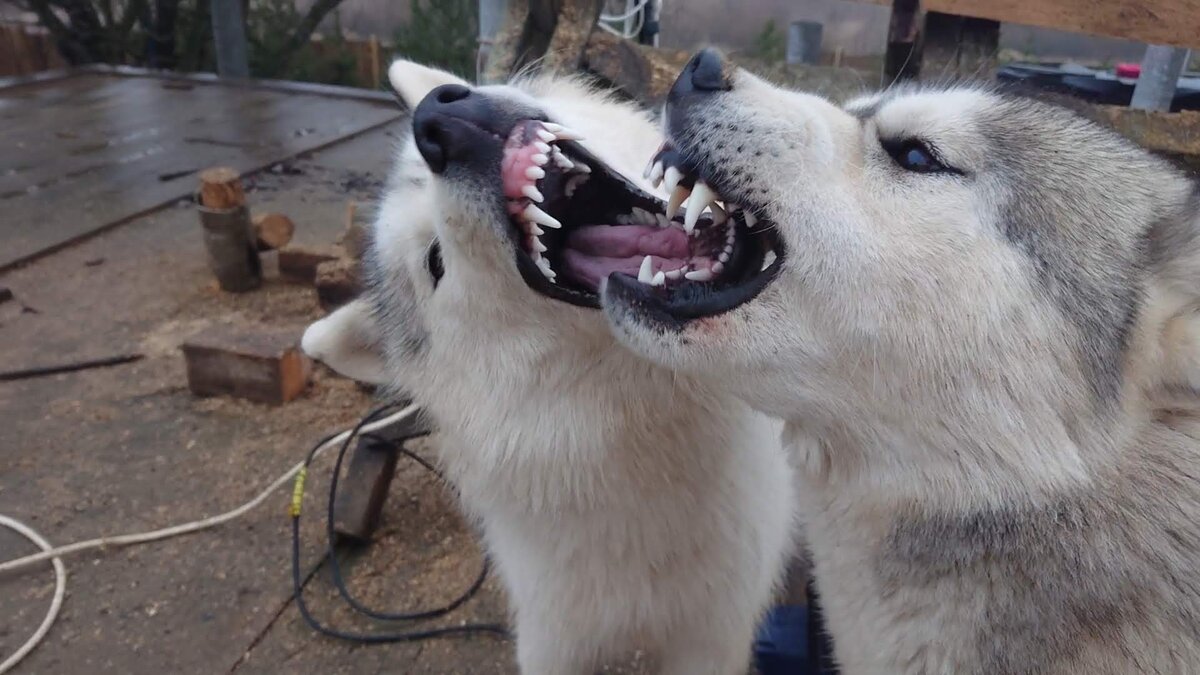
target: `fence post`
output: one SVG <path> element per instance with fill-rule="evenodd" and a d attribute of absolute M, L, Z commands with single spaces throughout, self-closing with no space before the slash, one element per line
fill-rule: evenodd
<path fill-rule="evenodd" d="M 815 65 L 819 63 L 823 28 L 822 23 L 797 21 L 790 24 L 788 34 L 786 52 L 786 64 L 791 65 Z"/>
<path fill-rule="evenodd" d="M 249 72 L 244 18 L 242 14 L 242 0 L 211 0 L 211 13 L 218 74 L 222 77 L 241 78 L 249 77 Z"/>
<path fill-rule="evenodd" d="M 1158 111 L 1169 111 L 1176 89 L 1179 78 L 1188 61 L 1190 54 L 1190 49 L 1156 45 L 1147 46 L 1130 106 L 1136 109 Z"/>

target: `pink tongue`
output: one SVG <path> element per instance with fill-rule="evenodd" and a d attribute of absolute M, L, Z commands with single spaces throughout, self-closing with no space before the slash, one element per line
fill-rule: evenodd
<path fill-rule="evenodd" d="M 689 255 L 688 235 L 679 228 L 661 228 L 650 226 L 612 226 L 602 225 L 579 228 L 571 232 L 566 247 L 588 255 L 619 258 L 636 256 L 639 264 L 644 255 L 685 258 Z"/>
<path fill-rule="evenodd" d="M 652 274 L 659 271 L 668 272 L 679 269 L 687 264 L 689 255 L 688 237 L 683 231 L 676 228 L 662 229 L 650 226 L 603 226 L 579 227 L 569 235 L 563 254 L 564 272 L 570 278 L 595 290 L 601 280 L 616 270 L 637 277 L 645 255 L 650 255 L 652 260 Z"/>

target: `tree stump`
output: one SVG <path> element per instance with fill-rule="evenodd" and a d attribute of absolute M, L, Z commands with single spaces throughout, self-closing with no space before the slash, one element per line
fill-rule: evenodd
<path fill-rule="evenodd" d="M 253 229 L 245 202 L 245 195 L 237 172 L 231 168 L 221 167 L 204 171 L 200 176 L 199 209 L 209 267 L 215 275 L 222 290 L 230 292 L 243 292 L 259 288 L 262 280 L 262 271 Z"/>

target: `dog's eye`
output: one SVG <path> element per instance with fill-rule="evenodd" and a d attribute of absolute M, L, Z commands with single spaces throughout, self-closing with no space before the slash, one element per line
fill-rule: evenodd
<path fill-rule="evenodd" d="M 444 270 L 440 250 L 440 244 L 435 240 L 430 246 L 426 261 L 428 270 L 433 280 L 433 284 L 436 289 L 438 283 L 444 274 Z"/>
<path fill-rule="evenodd" d="M 911 139 L 898 141 L 881 141 L 881 145 L 901 168 L 916 173 L 960 173 L 960 172 L 944 164 L 926 144 L 918 140 Z"/>

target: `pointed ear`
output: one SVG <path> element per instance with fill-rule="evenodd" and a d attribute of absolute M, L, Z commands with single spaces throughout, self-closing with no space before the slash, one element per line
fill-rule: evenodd
<path fill-rule="evenodd" d="M 445 84 L 460 84 L 466 86 L 470 86 L 468 82 L 451 73 L 421 65 L 414 62 L 400 59 L 393 62 L 388 70 L 388 77 L 391 85 L 409 109 L 414 109 L 432 89 Z"/>
<path fill-rule="evenodd" d="M 307 328 L 301 341 L 301 349 L 311 357 L 322 362 L 340 374 L 358 381 L 373 384 L 382 384 L 386 381 L 384 356 L 379 333 L 369 306 L 365 301 L 359 299 L 345 305 L 326 317 L 314 323 Z"/>

